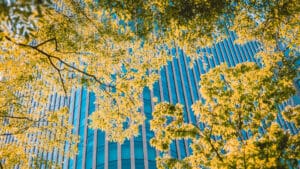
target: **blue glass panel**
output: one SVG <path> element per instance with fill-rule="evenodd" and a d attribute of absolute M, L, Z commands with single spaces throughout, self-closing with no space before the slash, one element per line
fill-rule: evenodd
<path fill-rule="evenodd" d="M 86 100 L 87 94 L 87 92 L 85 88 L 83 88 L 82 91 L 80 100 L 81 104 L 80 109 L 80 114 L 79 125 L 78 132 L 80 140 L 79 141 L 78 148 L 78 152 L 77 159 L 76 168 L 82 168 L 82 161 L 84 157 L 83 156 L 84 133 L 85 125 L 85 118 L 86 108 L 86 104 L 87 98 Z"/>
<path fill-rule="evenodd" d="M 88 127 L 87 136 L 87 143 L 86 147 L 87 145 L 86 154 L 86 169 L 88 169 L 92 168 L 93 158 L 92 159 L 93 154 L 94 144 L 94 130 L 92 130 L 92 129 Z M 89 110 L 88 108 L 89 112 L 88 113 L 89 115 L 95 111 L 95 103 L 94 105 L 95 98 L 95 94 L 93 93 L 89 93 Z"/>
<path fill-rule="evenodd" d="M 232 57 L 229 57 L 225 47 L 224 46 L 224 42 L 220 42 L 219 44 L 219 48 L 220 47 L 222 48 L 220 50 L 225 59 L 227 64 L 230 66 L 234 66 L 233 62 L 231 58 Z"/>
<path fill-rule="evenodd" d="M 193 69 L 195 72 L 196 79 L 195 79 L 197 83 L 196 85 L 198 86 L 200 84 L 198 83 L 200 80 L 200 74 L 201 76 L 200 71 L 199 65 L 200 66 L 198 62 L 199 61 L 194 62 L 196 63 L 193 68 Z"/>
<path fill-rule="evenodd" d="M 244 48 L 248 56 L 253 63 L 255 61 L 252 54 L 251 55 L 251 50 L 249 48 L 249 43 L 246 43 L 244 46 Z"/>
<path fill-rule="evenodd" d="M 108 167 L 109 169 L 113 169 L 117 168 L 117 162 L 118 154 L 117 147 L 117 143 L 113 142 L 109 142 L 108 145 Z"/>
<path fill-rule="evenodd" d="M 186 96 L 187 100 L 186 101 L 188 105 L 191 105 L 192 101 L 192 97 L 190 91 L 191 88 L 190 87 L 191 80 L 189 79 L 191 78 L 189 73 L 191 72 L 186 72 L 190 69 L 188 69 L 183 55 L 180 56 L 180 60 L 182 71 L 181 69 L 183 80 L 182 78 L 183 85 L 185 88 Z"/>
<path fill-rule="evenodd" d="M 170 101 L 169 96 L 168 86 L 167 82 L 166 73 L 166 69 L 164 66 L 161 70 L 161 79 L 163 91 L 163 95 L 164 101 L 168 102 Z"/>
<path fill-rule="evenodd" d="M 160 86 L 158 85 L 160 85 L 158 81 L 154 83 L 153 88 L 153 92 L 155 98 L 156 96 L 158 103 L 161 102 Z"/>
<path fill-rule="evenodd" d="M 219 46 L 218 48 L 216 44 L 212 49 L 213 53 L 215 53 L 214 56 L 217 57 L 220 63 L 224 63 L 225 61 L 222 55 Z"/>
<path fill-rule="evenodd" d="M 134 144 L 135 161 L 135 167 L 138 168 L 144 168 L 144 162 L 143 147 L 143 143 L 142 141 L 135 141 Z M 139 139 L 141 140 L 141 138 Z"/>
<path fill-rule="evenodd" d="M 183 159 L 186 155 L 185 147 L 184 140 L 179 140 L 179 146 L 181 159 Z"/>
<path fill-rule="evenodd" d="M 196 87 L 198 82 L 195 80 L 195 78 L 193 70 L 189 69 L 189 73 L 191 82 L 190 81 L 191 86 L 190 89 L 191 89 L 195 100 L 198 100 L 199 99 L 198 94 L 197 87 Z"/>
<path fill-rule="evenodd" d="M 146 135 L 146 139 L 149 140 L 154 136 L 154 134 L 150 129 L 150 120 L 146 120 L 145 123 Z"/>
<path fill-rule="evenodd" d="M 79 100 L 80 90 L 76 90 L 75 92 L 75 96 L 73 97 L 75 97 L 74 101 L 75 105 L 74 103 L 73 116 L 73 124 L 74 126 L 73 133 L 77 132 L 76 131 L 77 122 L 79 111 L 80 111 L 79 108 L 79 103 L 80 105 Z M 74 164 L 74 160 L 72 159 L 71 159 L 69 164 L 69 168 L 75 168 Z"/>
<path fill-rule="evenodd" d="M 143 145 L 142 134 L 139 134 L 138 136 L 134 138 L 134 150 L 135 158 L 134 156 L 135 160 L 135 167 L 138 168 L 144 168 L 144 158 Z M 142 133 L 142 128 L 140 125 L 139 129 L 139 133 Z"/>
<path fill-rule="evenodd" d="M 137 169 L 141 169 L 144 168 L 144 160 L 142 159 L 135 159 L 135 166 Z"/>
<path fill-rule="evenodd" d="M 231 57 L 234 65 L 235 65 L 239 63 L 238 59 L 235 52 L 234 53 L 234 48 L 233 50 L 232 45 L 229 40 L 225 40 L 224 43 L 227 53 L 230 59 Z"/>
<path fill-rule="evenodd" d="M 177 158 L 177 151 L 175 141 L 172 141 L 171 145 L 170 146 L 171 157 L 176 158 Z"/>
<path fill-rule="evenodd" d="M 185 105 L 184 96 L 183 88 L 182 83 L 181 75 L 180 75 L 178 59 L 177 58 L 173 60 L 174 64 L 174 69 L 175 71 L 173 75 L 174 75 L 174 79 L 176 79 L 175 83 L 177 84 L 178 92 L 179 93 L 171 93 L 173 94 L 172 98 L 173 97 L 179 98 L 179 103 L 183 104 L 184 105 Z M 184 116 L 184 121 L 187 122 L 188 120 L 187 114 L 185 111 Z M 176 103 L 175 101 L 174 103 Z M 176 94 L 178 95 L 175 95 Z"/>
<path fill-rule="evenodd" d="M 243 50 L 241 45 L 234 45 L 237 46 L 238 52 L 243 59 L 244 62 L 250 61 L 247 57 L 247 56 L 244 52 L 244 50 Z"/>
<path fill-rule="evenodd" d="M 247 51 L 244 44 L 243 46 L 242 44 L 241 48 L 242 54 L 246 57 L 248 62 L 251 62 L 252 60 L 250 56 L 249 56 Z"/>
<path fill-rule="evenodd" d="M 169 84 L 170 84 L 169 88 L 171 93 L 172 93 L 171 98 L 171 102 L 173 103 L 177 103 L 176 93 L 175 86 L 175 81 L 173 75 L 172 65 L 170 64 L 167 65 L 168 75 L 167 75 L 169 78 Z"/>
<path fill-rule="evenodd" d="M 148 161 L 149 169 L 156 169 L 156 161 Z"/>
<path fill-rule="evenodd" d="M 73 118 L 73 125 L 75 126 L 77 126 L 77 121 L 79 117 L 78 114 L 79 116 L 80 110 L 79 108 L 80 104 L 80 97 L 79 99 L 80 95 L 80 90 L 76 90 L 75 99 L 75 104 Z M 75 129 L 76 127 L 73 129 L 73 131 L 74 133 L 76 129 Z"/>
<path fill-rule="evenodd" d="M 97 159 L 96 161 L 97 169 L 100 168 L 104 168 L 104 158 L 105 152 L 104 154 L 105 150 L 104 152 L 105 146 L 105 136 L 104 132 L 100 131 L 97 131 Z"/>
<path fill-rule="evenodd" d="M 131 168 L 131 164 L 130 159 L 131 159 L 130 148 L 130 142 L 131 141 L 127 140 L 121 145 L 121 155 L 122 163 L 121 161 L 122 165 L 122 169 L 129 169 Z"/>
<path fill-rule="evenodd" d="M 122 165 L 122 169 L 131 169 L 131 160 L 129 159 L 123 159 L 123 157 L 121 161 Z M 129 155 L 129 157 L 130 157 L 130 156 Z"/>
<path fill-rule="evenodd" d="M 145 87 L 143 91 L 143 99 L 144 105 L 143 103 L 144 107 L 144 112 L 147 119 L 151 119 L 152 117 L 152 107 L 151 100 L 150 91 L 148 87 Z"/>
<path fill-rule="evenodd" d="M 237 45 L 234 44 L 233 39 L 234 39 L 231 31 L 230 33 L 230 37 L 228 43 L 231 48 L 231 52 L 232 50 L 235 54 L 235 55 L 237 58 L 238 63 L 244 62 L 245 61 L 242 56 L 241 57 L 239 50 L 238 52 L 239 48 L 238 50 Z"/>
<path fill-rule="evenodd" d="M 235 55 L 237 56 L 239 63 L 246 61 L 244 58 L 243 56 L 242 58 L 242 56 L 239 50 L 240 50 L 238 47 L 238 45 L 233 45 L 232 41 L 231 39 L 229 45 L 232 46 L 233 50 L 235 51 Z"/>

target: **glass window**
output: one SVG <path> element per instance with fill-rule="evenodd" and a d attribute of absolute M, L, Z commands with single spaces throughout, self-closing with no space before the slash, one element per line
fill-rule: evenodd
<path fill-rule="evenodd" d="M 78 154 L 77 159 L 76 168 L 82 168 L 82 161 L 84 157 L 83 156 L 84 138 L 85 140 L 84 135 L 85 124 L 86 106 L 86 102 L 87 92 L 85 88 L 83 87 L 81 91 L 81 97 L 79 102 L 81 103 L 80 108 L 80 115 L 78 132 L 80 140 L 79 139 L 78 150 Z"/>
<path fill-rule="evenodd" d="M 88 127 L 87 132 L 87 140 L 86 157 L 86 169 L 88 169 L 92 168 L 93 159 L 94 139 L 94 130 Z M 91 92 L 92 93 L 89 93 L 89 105 L 88 113 L 89 115 L 95 111 L 95 103 L 94 105 L 95 98 L 95 94 Z"/>
<path fill-rule="evenodd" d="M 156 155 L 156 151 L 155 148 L 154 148 L 150 145 L 149 141 L 147 141 L 147 145 L 148 155 L 148 161 L 149 169 L 152 169 L 153 167 L 153 165 L 150 165 L 154 163 L 155 164 Z"/>
<path fill-rule="evenodd" d="M 105 148 L 105 133 L 101 131 L 97 131 L 97 158 L 96 163 L 97 161 L 96 165 L 97 163 L 97 169 L 100 168 L 104 168 L 104 162 L 105 150 L 104 152 Z"/>
<path fill-rule="evenodd" d="M 222 54 L 223 55 L 225 59 L 227 64 L 230 66 L 234 66 L 233 61 L 232 63 L 231 57 L 229 57 L 223 42 L 221 42 L 219 43 L 219 47 L 221 47 L 221 49 L 220 49 Z"/>
<path fill-rule="evenodd" d="M 131 167 L 131 161 L 130 163 L 131 159 L 130 161 L 131 157 L 130 148 L 130 142 L 131 141 L 127 140 L 121 145 L 121 153 L 122 165 L 122 169 L 130 169 Z"/>
<path fill-rule="evenodd" d="M 161 70 L 161 78 L 163 91 L 163 95 L 164 101 L 168 102 L 170 101 L 169 96 L 168 86 L 167 81 L 166 74 L 166 70 L 165 65 Z"/>
<path fill-rule="evenodd" d="M 176 158 L 177 158 L 177 151 L 175 141 L 172 141 L 171 145 L 170 146 L 171 157 Z"/>
<path fill-rule="evenodd" d="M 185 149 L 184 140 L 182 139 L 180 140 L 179 141 L 179 147 L 180 153 L 180 157 L 182 160 L 185 156 L 186 158 L 186 153 Z"/>
<path fill-rule="evenodd" d="M 111 169 L 116 169 L 117 167 L 118 152 L 117 149 L 117 143 L 113 142 L 109 142 L 108 145 L 108 168 Z"/>
<path fill-rule="evenodd" d="M 147 119 L 152 118 L 152 103 L 150 93 L 150 91 L 148 87 L 145 87 L 143 91 L 143 99 L 144 105 L 143 103 L 144 109 L 144 113 Z"/>
<path fill-rule="evenodd" d="M 232 47 L 232 45 L 228 39 L 224 41 L 224 45 L 227 53 L 229 57 L 230 57 L 233 62 L 233 65 L 237 65 L 235 64 L 239 63 L 238 59 L 235 52 Z"/>
<path fill-rule="evenodd" d="M 141 138 L 138 139 L 141 141 L 136 141 L 134 142 L 134 146 L 135 162 L 135 166 L 137 169 L 142 168 L 144 168 L 144 160 L 143 147 L 143 143 Z"/>
<path fill-rule="evenodd" d="M 219 44 L 216 44 L 214 48 L 218 57 L 219 58 L 221 63 L 224 63 L 225 61 L 224 57 L 220 49 L 220 48 Z"/>
<path fill-rule="evenodd" d="M 170 96 L 171 98 L 170 99 L 172 103 L 177 103 L 176 93 L 175 86 L 175 81 L 173 75 L 172 65 L 170 64 L 167 65 L 168 75 L 166 75 L 170 78 L 168 79 L 169 81 L 170 86 L 169 87 L 171 93 Z"/>
<path fill-rule="evenodd" d="M 155 98 L 156 96 L 158 103 L 161 102 L 160 87 L 159 81 L 156 81 L 153 85 L 153 92 Z"/>

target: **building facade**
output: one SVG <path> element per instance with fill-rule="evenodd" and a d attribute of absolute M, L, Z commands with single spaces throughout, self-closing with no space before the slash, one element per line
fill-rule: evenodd
<path fill-rule="evenodd" d="M 57 95 L 51 96 L 51 103 L 49 109 L 56 109 L 66 104 L 69 106 L 70 114 L 70 120 L 75 127 L 73 132 L 80 136 L 80 142 L 78 146 L 78 154 L 75 159 L 63 159 L 63 157 L 59 157 L 55 151 L 50 154 L 44 154 L 43 156 L 48 159 L 64 161 L 63 169 L 80 169 L 146 169 L 152 169 L 156 168 L 156 164 L 155 159 L 158 153 L 152 146 L 151 148 L 149 141 L 154 135 L 150 130 L 150 123 L 151 115 L 154 105 L 153 98 L 155 97 L 161 102 L 181 103 L 184 107 L 184 118 L 186 122 L 192 123 L 196 123 L 195 117 L 191 109 L 191 105 L 196 101 L 200 99 L 199 86 L 200 76 L 221 63 L 225 62 L 230 66 L 234 66 L 239 63 L 244 62 L 259 62 L 253 57 L 259 50 L 259 44 L 255 42 L 250 42 L 242 46 L 234 44 L 235 36 L 231 31 L 229 38 L 217 44 L 210 48 L 205 48 L 200 51 L 207 53 L 202 59 L 197 60 L 194 64 L 193 68 L 189 68 L 189 58 L 178 48 L 174 48 L 170 51 L 174 58 L 172 62 L 162 68 L 160 72 L 161 78 L 155 83 L 152 92 L 147 88 L 144 89 L 143 96 L 143 101 L 144 105 L 140 111 L 146 115 L 146 121 L 140 128 L 140 135 L 125 141 L 122 145 L 112 142 L 106 141 L 105 132 L 93 130 L 88 127 L 88 117 L 95 109 L 94 101 L 96 100 L 95 95 L 84 88 L 72 91 L 72 94 L 65 103 L 64 99 Z M 180 159 L 188 156 L 191 152 L 189 145 L 189 140 L 176 140 L 171 144 L 170 155 Z M 295 127 L 288 123 L 284 122 L 279 115 L 277 119 L 281 126 L 288 128 L 293 132 L 297 132 Z M 294 104 L 292 99 L 285 104 Z M 65 150 L 69 149 L 66 145 Z"/>

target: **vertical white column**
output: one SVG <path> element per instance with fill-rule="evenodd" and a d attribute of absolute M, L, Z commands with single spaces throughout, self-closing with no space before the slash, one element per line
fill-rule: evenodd
<path fill-rule="evenodd" d="M 76 89 L 80 91 L 79 94 L 78 99 L 79 101 L 78 100 L 79 103 L 77 108 L 76 106 L 74 111 L 79 113 L 75 114 L 77 117 L 76 126 L 74 126 L 75 128 L 75 134 L 78 135 L 79 128 L 80 118 L 81 110 L 81 106 L 82 100 L 81 102 L 82 90 L 83 90 L 82 88 L 78 89 Z M 76 169 L 77 161 L 78 156 L 77 155 L 74 159 L 74 164 L 73 162 L 74 168 L 75 169 Z M 76 99 L 75 102 L 77 101 Z"/>
<path fill-rule="evenodd" d="M 86 144 L 87 146 L 87 138 L 88 126 L 88 122 L 89 106 L 89 93 L 90 92 L 86 91 L 86 98 L 83 98 L 86 100 L 82 100 L 86 102 L 85 113 L 84 128 L 84 139 L 83 148 L 83 152 L 82 159 L 83 157 L 82 164 L 82 168 L 85 168 L 86 164 L 86 160 L 87 156 L 86 154 L 87 148 Z"/>
<path fill-rule="evenodd" d="M 109 151 L 108 153 L 109 149 L 108 146 L 108 141 L 105 133 L 105 149 L 103 150 L 105 150 L 104 154 L 105 152 L 104 163 L 104 169 L 108 169 L 108 155 Z"/>
<path fill-rule="evenodd" d="M 117 149 L 118 155 L 117 153 L 118 156 L 117 161 L 118 159 L 117 164 L 118 162 L 117 166 L 118 164 L 118 169 L 121 169 L 122 167 L 122 159 L 121 154 L 122 156 L 121 148 L 121 144 L 119 143 L 117 143 Z"/>
<path fill-rule="evenodd" d="M 94 139 L 93 144 L 93 155 L 92 160 L 93 158 L 92 164 L 92 168 L 95 169 L 96 169 L 97 163 L 97 130 L 94 130 L 94 136 L 93 141 Z"/>
<path fill-rule="evenodd" d="M 131 163 L 131 169 L 135 169 L 135 160 L 134 145 L 134 140 L 132 136 L 130 139 L 130 149 Z"/>

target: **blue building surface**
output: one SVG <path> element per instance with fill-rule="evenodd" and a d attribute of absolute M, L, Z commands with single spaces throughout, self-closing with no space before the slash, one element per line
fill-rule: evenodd
<path fill-rule="evenodd" d="M 94 94 L 83 88 L 79 90 L 73 90 L 71 95 L 67 100 L 57 95 L 51 96 L 51 103 L 49 109 L 55 109 L 66 104 L 68 105 L 70 112 L 70 121 L 75 127 L 73 132 L 80 136 L 80 142 L 78 146 L 78 154 L 75 159 L 67 159 L 59 156 L 54 152 L 50 154 L 44 154 L 44 157 L 50 159 L 64 161 L 63 169 L 80 169 L 144 169 L 152 169 L 156 168 L 156 164 L 155 159 L 158 153 L 152 146 L 151 148 L 149 141 L 154 135 L 150 130 L 150 122 L 152 112 L 154 105 L 153 98 L 155 97 L 161 102 L 181 103 L 184 107 L 184 118 L 186 122 L 192 123 L 196 123 L 195 117 L 191 109 L 191 105 L 196 101 L 200 99 L 199 86 L 200 76 L 221 63 L 225 62 L 230 66 L 234 66 L 239 63 L 244 62 L 259 62 L 253 57 L 259 50 L 259 44 L 256 42 L 250 42 L 244 45 L 237 45 L 233 43 L 236 37 L 231 31 L 230 37 L 210 48 L 201 49 L 201 51 L 206 53 L 202 59 L 196 60 L 193 68 L 189 68 L 190 59 L 186 56 L 180 48 L 174 48 L 170 50 L 171 54 L 176 57 L 165 66 L 161 68 L 159 81 L 155 83 L 152 92 L 146 87 L 143 92 L 143 106 L 141 111 L 147 118 L 145 122 L 140 128 L 140 135 L 125 141 L 122 145 L 114 142 L 108 142 L 103 131 L 88 129 L 88 116 L 96 109 L 93 103 L 96 99 Z M 189 155 L 191 152 L 189 145 L 189 140 L 176 140 L 171 144 L 170 153 L 171 156 L 181 159 Z M 279 114 L 277 120 L 281 126 L 292 131 L 297 134 L 297 129 L 292 125 L 282 120 L 282 118 Z M 284 104 L 297 104 L 293 101 L 299 99 L 291 99 Z M 68 146 L 64 147 L 67 151 Z M 281 109 L 286 105 L 282 105 Z"/>

